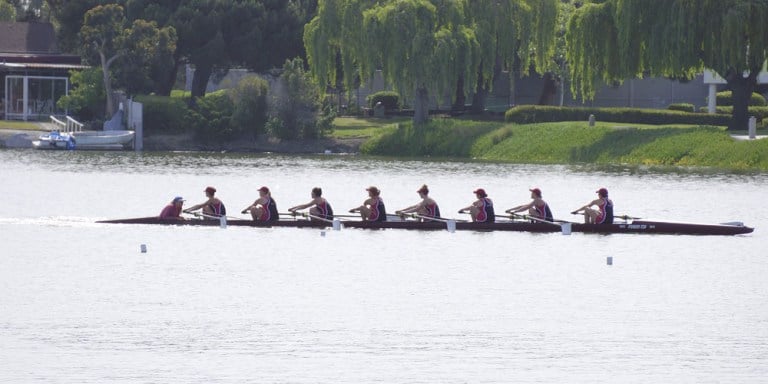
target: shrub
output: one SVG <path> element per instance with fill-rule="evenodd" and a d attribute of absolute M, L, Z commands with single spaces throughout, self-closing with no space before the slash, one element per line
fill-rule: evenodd
<path fill-rule="evenodd" d="M 768 115 L 768 107 L 750 106 L 748 109 L 748 116 L 755 116 L 758 121 L 764 121 Z M 733 112 L 733 106 L 716 106 L 716 113 L 721 114 L 726 114 L 731 115 Z M 705 113 L 708 110 L 707 107 L 702 107 L 700 110 Z"/>
<path fill-rule="evenodd" d="M 372 109 L 380 101 L 387 111 L 391 111 L 399 109 L 399 94 L 395 92 L 389 91 L 382 91 L 369 95 L 366 99 L 369 105 Z"/>
<path fill-rule="evenodd" d="M 309 74 L 304 69 L 303 62 L 299 57 L 292 60 L 286 60 L 281 76 L 273 85 L 270 99 L 270 120 L 267 125 L 269 133 L 281 139 L 316 138 L 321 134 L 321 128 L 318 124 L 322 111 L 320 102 L 320 95 Z"/>
<path fill-rule="evenodd" d="M 687 112 L 695 112 L 695 107 L 693 104 L 687 103 L 676 103 L 668 105 L 668 110 L 680 111 Z"/>
<path fill-rule="evenodd" d="M 631 108 L 583 108 L 525 105 L 515 107 L 508 110 L 505 115 L 505 121 L 510 122 L 524 124 L 548 122 L 573 121 L 587 121 L 590 114 L 594 115 L 597 121 L 603 121 L 623 123 L 653 124 L 657 125 L 666 124 L 684 124 L 705 125 L 726 126 L 730 122 L 731 116 L 720 114 L 695 114 L 677 111 Z"/>
<path fill-rule="evenodd" d="M 195 108 L 197 117 L 195 127 L 195 132 L 198 139 L 204 142 L 222 142 L 233 139 L 241 132 L 235 129 L 231 123 L 232 117 L 234 110 L 234 105 L 228 94 L 228 90 L 221 90 L 212 93 L 206 94 L 205 97 L 197 99 Z"/>
<path fill-rule="evenodd" d="M 143 104 L 143 122 L 145 134 L 149 136 L 154 133 L 178 133 L 186 131 L 193 122 L 190 118 L 191 110 L 187 105 L 185 101 L 180 98 L 160 96 L 155 96 L 139 95 L 134 100 Z"/>
<path fill-rule="evenodd" d="M 721 92 L 718 92 L 716 98 L 716 104 L 719 106 L 733 106 L 733 97 L 731 91 L 725 91 Z M 764 106 L 768 105 L 764 97 L 758 93 L 752 93 L 749 103 L 750 106 Z"/>
<path fill-rule="evenodd" d="M 265 132 L 265 125 L 267 121 L 267 97 L 269 86 L 267 81 L 258 77 L 255 76 L 244 79 L 234 88 L 228 93 L 234 105 L 234 110 L 231 122 L 235 130 L 241 133 L 256 135 Z"/>

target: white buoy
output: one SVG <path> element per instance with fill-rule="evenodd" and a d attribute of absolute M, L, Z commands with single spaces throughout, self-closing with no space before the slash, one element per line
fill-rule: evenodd
<path fill-rule="evenodd" d="M 607 265 L 613 265 L 613 258 L 612 256 L 608 256 L 607 259 Z"/>
<path fill-rule="evenodd" d="M 332 229 L 336 231 L 339 231 L 341 228 L 341 223 L 339 219 L 334 219 L 332 222 Z"/>
<path fill-rule="evenodd" d="M 222 216 L 224 215 L 220 216 L 220 228 L 225 229 L 227 227 L 227 223 L 226 216 Z"/>
<path fill-rule="evenodd" d="M 450 219 L 446 222 L 447 228 L 447 229 L 450 233 L 454 233 L 456 229 L 456 221 L 452 219 Z"/>
<path fill-rule="evenodd" d="M 145 253 L 147 252 L 147 248 L 146 244 L 142 244 L 141 243 L 140 248 L 141 253 Z"/>
<path fill-rule="evenodd" d="M 326 232 L 325 231 L 321 231 L 320 233 L 321 237 L 325 237 L 326 236 Z"/>
<path fill-rule="evenodd" d="M 571 223 L 563 223 L 561 226 L 561 230 L 563 235 L 571 235 L 572 231 L 572 228 Z"/>

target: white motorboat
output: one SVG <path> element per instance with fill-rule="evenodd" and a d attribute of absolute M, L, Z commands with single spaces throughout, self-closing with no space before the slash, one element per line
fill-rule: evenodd
<path fill-rule="evenodd" d="M 57 131 L 53 131 L 48 134 L 41 135 L 39 139 L 32 142 L 33 148 L 39 149 L 124 149 L 132 145 L 134 138 L 135 132 L 130 130 L 116 130 L 112 131 L 83 131 L 64 133 Z"/>

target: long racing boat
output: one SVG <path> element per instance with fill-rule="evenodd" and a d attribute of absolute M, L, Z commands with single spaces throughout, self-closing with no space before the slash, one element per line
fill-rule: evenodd
<path fill-rule="evenodd" d="M 185 220 L 163 219 L 156 217 L 141 217 L 137 218 L 98 221 L 98 223 L 122 224 L 169 225 L 196 226 L 235 226 L 263 228 L 274 227 L 307 228 L 324 228 L 335 227 L 337 223 L 346 228 L 369 229 L 447 230 L 480 231 L 508 231 L 546 233 L 561 232 L 565 234 L 572 232 L 605 234 L 622 233 L 647 234 L 719 235 L 734 235 L 751 233 L 755 229 L 738 222 L 715 224 L 703 224 L 644 220 L 635 219 L 611 224 L 592 224 L 574 223 L 562 221 L 546 222 L 519 220 L 498 221 L 493 223 L 479 223 L 446 219 L 441 221 L 428 221 L 422 222 L 413 220 L 374 222 L 355 220 L 315 221 L 303 219 L 292 219 L 269 222 L 261 222 L 234 218 L 214 219 L 189 219 Z"/>

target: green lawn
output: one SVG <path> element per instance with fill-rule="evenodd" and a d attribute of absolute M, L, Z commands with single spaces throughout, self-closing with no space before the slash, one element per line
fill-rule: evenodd
<path fill-rule="evenodd" d="M 354 139 L 352 138 L 365 139 L 370 138 L 382 132 L 382 129 L 390 128 L 394 128 L 395 124 L 411 121 L 411 119 L 407 117 L 387 118 L 383 119 L 379 118 L 349 117 L 338 117 L 334 120 L 333 127 L 333 131 L 329 137 L 340 139 Z"/>
<path fill-rule="evenodd" d="M 40 127 L 35 123 L 22 121 L 4 120 L 0 120 L 0 129 L 24 130 L 40 130 Z"/>

